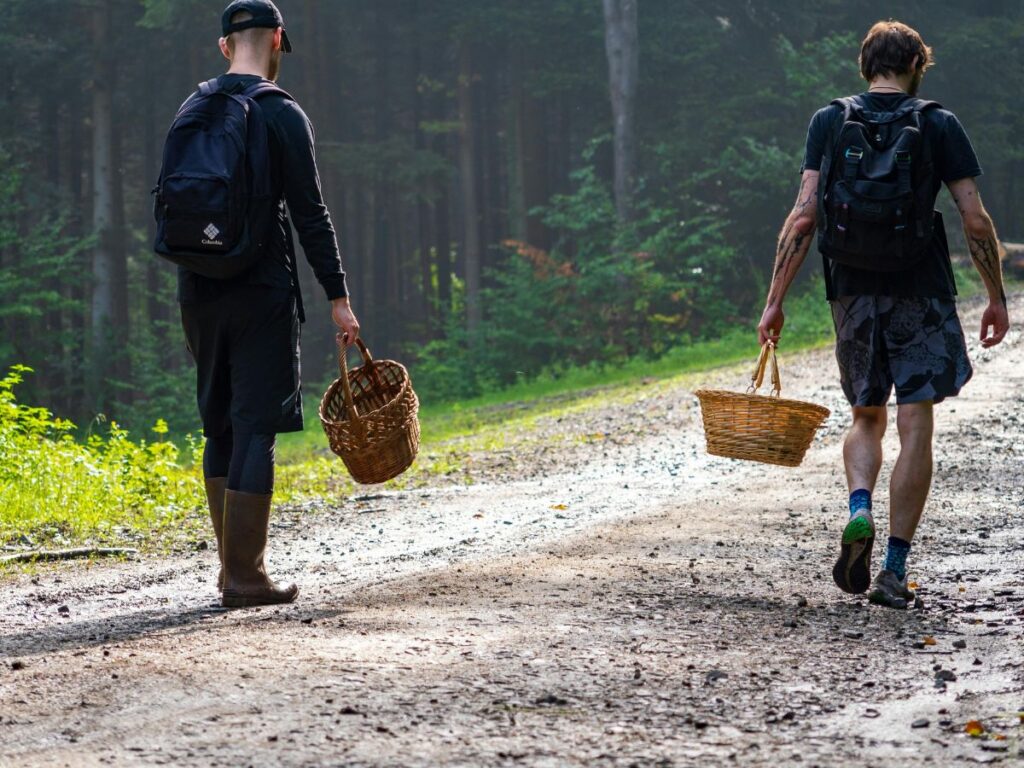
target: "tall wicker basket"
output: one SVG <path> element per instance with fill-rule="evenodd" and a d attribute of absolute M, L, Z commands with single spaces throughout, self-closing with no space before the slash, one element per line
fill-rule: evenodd
<path fill-rule="evenodd" d="M 420 433 L 418 417 L 418 400 L 405 367 L 392 360 L 375 360 L 361 339 L 356 339 L 364 364 L 348 371 L 346 350 L 343 345 L 339 351 L 340 378 L 331 384 L 322 399 L 319 410 L 319 416 L 333 452 L 340 456 L 354 479 L 363 484 L 382 483 L 399 475 L 411 465 L 418 453 Z"/>
<path fill-rule="evenodd" d="M 700 401 L 708 452 L 714 455 L 786 466 L 799 466 L 817 430 L 830 414 L 829 409 L 816 404 L 781 398 L 781 382 L 774 344 L 768 341 L 762 349 L 747 393 L 712 390 L 699 390 L 695 393 Z M 769 396 L 755 394 L 762 384 L 769 363 L 771 367 L 772 390 Z"/>

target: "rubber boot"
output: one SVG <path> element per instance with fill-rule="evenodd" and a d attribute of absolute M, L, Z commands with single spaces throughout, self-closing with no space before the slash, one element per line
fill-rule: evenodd
<path fill-rule="evenodd" d="M 267 540 L 272 495 L 262 495 L 226 490 L 223 536 L 224 568 L 225 572 L 222 605 L 226 607 L 242 607 L 293 602 L 298 594 L 298 588 L 295 584 L 279 585 L 271 581 L 265 571 L 264 558 Z"/>
<path fill-rule="evenodd" d="M 217 580 L 217 587 L 219 591 L 223 591 L 223 581 L 224 577 L 223 566 L 223 522 L 225 501 L 226 483 L 226 477 L 206 478 L 205 483 L 207 497 L 211 520 L 214 529 L 217 545 L 218 558 L 220 563 L 220 567 Z"/>

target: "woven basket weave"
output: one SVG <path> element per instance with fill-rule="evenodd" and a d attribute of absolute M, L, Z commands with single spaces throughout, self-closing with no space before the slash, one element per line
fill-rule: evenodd
<path fill-rule="evenodd" d="M 348 371 L 345 347 L 340 350 L 339 359 L 340 378 L 333 382 L 324 395 L 319 408 L 319 416 L 333 452 L 340 456 L 354 479 L 361 484 L 381 483 L 400 475 L 413 463 L 419 448 L 418 400 L 405 367 L 392 360 L 375 360 L 361 339 L 356 339 L 364 364 Z"/>
<path fill-rule="evenodd" d="M 695 393 L 700 401 L 708 453 L 720 456 L 786 466 L 799 466 L 817 430 L 830 414 L 829 409 L 816 404 L 781 398 L 781 383 L 774 344 L 768 341 L 762 349 L 747 394 L 717 390 L 699 390 Z M 769 363 L 771 367 L 772 390 L 769 396 L 755 394 L 762 384 Z"/>

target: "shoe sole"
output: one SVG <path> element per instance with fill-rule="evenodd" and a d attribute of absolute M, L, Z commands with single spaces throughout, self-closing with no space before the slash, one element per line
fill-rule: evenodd
<path fill-rule="evenodd" d="M 228 591 L 223 592 L 221 601 L 222 607 L 229 608 L 238 608 L 285 604 L 294 602 L 298 596 L 299 592 L 297 588 L 293 593 L 282 596 L 270 596 L 246 595 L 235 593 Z"/>
<path fill-rule="evenodd" d="M 833 569 L 833 580 L 842 591 L 851 594 L 860 594 L 866 592 L 871 584 L 871 556 L 875 537 L 873 527 L 865 517 L 858 517 L 849 522 L 843 532 L 840 555 Z"/>
<path fill-rule="evenodd" d="M 891 595 L 881 590 L 875 589 L 868 596 L 869 603 L 881 606 L 900 610 L 904 610 L 908 608 L 909 602 L 904 598 Z"/>

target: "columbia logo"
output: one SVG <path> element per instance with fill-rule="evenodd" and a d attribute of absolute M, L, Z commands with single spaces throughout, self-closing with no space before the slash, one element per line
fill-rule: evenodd
<path fill-rule="evenodd" d="M 215 238 L 219 233 L 220 235 L 220 230 L 212 223 L 211 223 L 203 230 L 205 235 L 211 240 Z"/>

